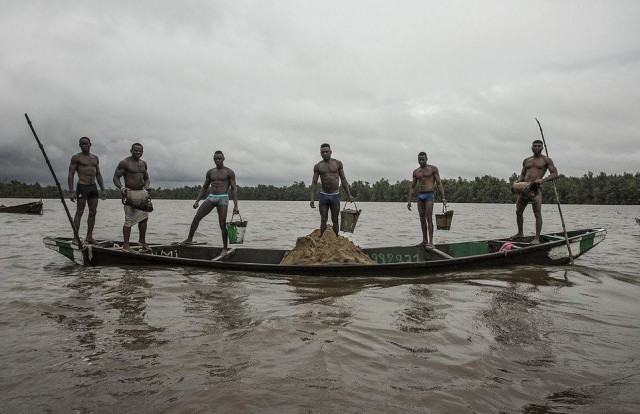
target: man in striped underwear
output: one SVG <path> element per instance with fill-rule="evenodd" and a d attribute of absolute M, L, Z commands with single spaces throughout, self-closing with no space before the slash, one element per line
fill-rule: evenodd
<path fill-rule="evenodd" d="M 181 244 L 193 244 L 193 238 L 201 220 L 205 217 L 215 208 L 217 208 L 220 229 L 222 234 L 223 248 L 220 255 L 223 256 L 228 253 L 228 235 L 226 226 L 226 222 L 229 200 L 229 189 L 231 189 L 231 194 L 234 203 L 233 214 L 239 214 L 237 194 L 236 177 L 234 171 L 223 165 L 225 158 L 222 151 L 215 151 L 213 159 L 216 167 L 207 171 L 204 183 L 200 190 L 193 206 L 194 209 L 198 209 L 193 219 L 188 236 Z M 211 188 L 212 193 L 205 197 L 209 188 Z M 199 205 L 201 199 L 206 199 L 200 207 Z"/>

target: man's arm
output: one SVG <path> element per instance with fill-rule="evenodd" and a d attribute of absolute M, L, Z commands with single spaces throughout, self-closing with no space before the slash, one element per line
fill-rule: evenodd
<path fill-rule="evenodd" d="M 355 201 L 354 197 L 351 194 L 349 185 L 344 173 L 343 166 L 342 162 L 338 161 L 339 170 L 338 170 L 341 183 L 342 187 L 344 188 L 348 196 L 350 201 L 353 202 Z"/>
<path fill-rule="evenodd" d="M 209 187 L 211 182 L 210 175 L 210 170 L 209 170 L 206 175 L 204 183 L 199 191 L 196 199 L 193 205 L 193 209 L 197 209 L 199 205 L 199 201 L 203 199 L 204 198 Z"/>
<path fill-rule="evenodd" d="M 434 177 L 435 183 L 440 193 L 442 200 L 443 204 L 447 205 L 444 193 L 444 188 L 439 175 L 439 171 L 435 166 L 434 169 Z"/>
<path fill-rule="evenodd" d="M 234 204 L 233 214 L 239 214 L 238 203 L 237 194 L 237 190 L 236 177 L 234 172 L 230 169 L 228 169 L 229 173 L 229 182 L 231 189 L 232 197 Z"/>
<path fill-rule="evenodd" d="M 522 182 L 525 180 L 526 170 L 525 164 L 526 160 L 527 159 L 525 159 L 522 164 L 522 167 L 520 175 L 517 180 L 516 182 Z"/>
<path fill-rule="evenodd" d="M 317 184 L 319 177 L 319 171 L 317 163 L 314 167 L 314 172 L 311 185 L 310 196 L 310 206 L 315 209 L 315 205 L 314 202 L 317 185 Z"/>
<path fill-rule="evenodd" d="M 73 156 L 70 163 L 69 167 L 68 176 L 68 184 L 70 197 L 70 201 L 75 202 L 76 198 L 76 194 L 73 186 L 74 184 L 74 178 L 77 168 L 77 161 L 75 156 Z"/>
<path fill-rule="evenodd" d="M 143 178 L 144 180 L 143 185 L 143 189 L 148 190 L 148 189 L 150 185 L 150 177 L 148 171 L 148 167 L 145 161 L 144 166 Z"/>
<path fill-rule="evenodd" d="M 126 161 L 122 160 L 118 165 L 114 173 L 113 180 L 115 186 L 120 190 L 121 194 L 126 195 L 126 191 L 127 191 L 126 187 L 123 186 L 120 180 L 121 177 L 126 173 L 127 165 Z"/>
<path fill-rule="evenodd" d="M 97 156 L 96 158 L 96 180 L 102 192 L 101 198 L 104 199 L 102 200 L 106 199 L 106 194 L 103 177 L 101 173 L 101 171 L 99 167 L 99 160 Z"/>
<path fill-rule="evenodd" d="M 411 203 L 412 199 L 417 183 L 417 177 L 415 171 L 412 174 L 412 182 L 409 191 L 407 202 L 407 206 L 408 210 L 411 210 Z"/>

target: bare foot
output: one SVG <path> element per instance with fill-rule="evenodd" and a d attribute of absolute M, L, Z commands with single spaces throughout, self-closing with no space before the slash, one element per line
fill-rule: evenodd
<path fill-rule="evenodd" d="M 139 242 L 139 243 L 143 250 L 151 250 L 150 246 L 144 242 Z"/>
<path fill-rule="evenodd" d="M 129 247 L 131 246 L 124 246 L 126 247 L 122 247 L 122 251 L 128 253 L 133 253 L 133 250 Z"/>
<path fill-rule="evenodd" d="M 530 244 L 532 245 L 536 245 L 540 244 L 540 240 L 539 239 L 535 239 L 535 237 L 531 242 Z"/>
<path fill-rule="evenodd" d="M 416 247 L 423 247 L 428 245 L 429 243 L 426 241 L 422 241 L 422 242 L 416 245 Z"/>
<path fill-rule="evenodd" d="M 433 244 L 431 243 L 427 243 L 425 246 L 425 248 L 431 250 L 435 248 Z"/>
<path fill-rule="evenodd" d="M 95 245 L 99 243 L 95 240 L 96 239 L 91 238 L 87 238 L 84 240 L 84 244 L 89 245 Z"/>
<path fill-rule="evenodd" d="M 222 252 L 221 250 L 220 256 L 224 256 L 228 254 L 228 250 L 226 249 L 222 249 Z"/>
<path fill-rule="evenodd" d="M 515 240 L 519 238 L 525 236 L 521 233 L 518 233 L 514 235 L 509 238 L 509 240 Z"/>
<path fill-rule="evenodd" d="M 196 243 L 191 240 L 187 239 L 186 240 L 179 242 L 172 243 L 172 245 L 179 246 L 186 246 L 191 245 Z"/>

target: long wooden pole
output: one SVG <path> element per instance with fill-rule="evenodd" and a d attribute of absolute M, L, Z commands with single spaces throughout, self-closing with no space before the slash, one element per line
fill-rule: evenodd
<path fill-rule="evenodd" d="M 567 247 L 569 255 L 571 265 L 574 265 L 574 261 L 573 256 L 568 237 L 568 235 L 565 224 L 562 211 L 556 186 L 555 181 L 552 182 L 553 187 L 561 221 Z M 546 156 L 549 157 L 547 146 L 541 125 L 537 118 L 534 118 L 538 124 L 542 138 Z"/>
<path fill-rule="evenodd" d="M 24 115 L 32 132 L 38 144 L 57 186 L 61 201 L 63 205 L 70 223 L 73 230 L 74 238 L 77 242 L 78 246 L 83 252 L 83 257 L 85 265 L 89 264 L 88 260 L 88 256 L 86 250 L 82 248 L 82 244 L 77 230 L 75 226 L 69 210 L 65 201 L 63 191 L 46 153 L 42 144 L 27 114 Z"/>

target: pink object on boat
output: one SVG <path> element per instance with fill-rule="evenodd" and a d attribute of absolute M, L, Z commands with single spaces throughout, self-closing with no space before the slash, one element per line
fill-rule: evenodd
<path fill-rule="evenodd" d="M 508 242 L 506 243 L 505 243 L 500 247 L 499 252 L 505 252 L 513 249 L 517 247 L 512 243 Z"/>

